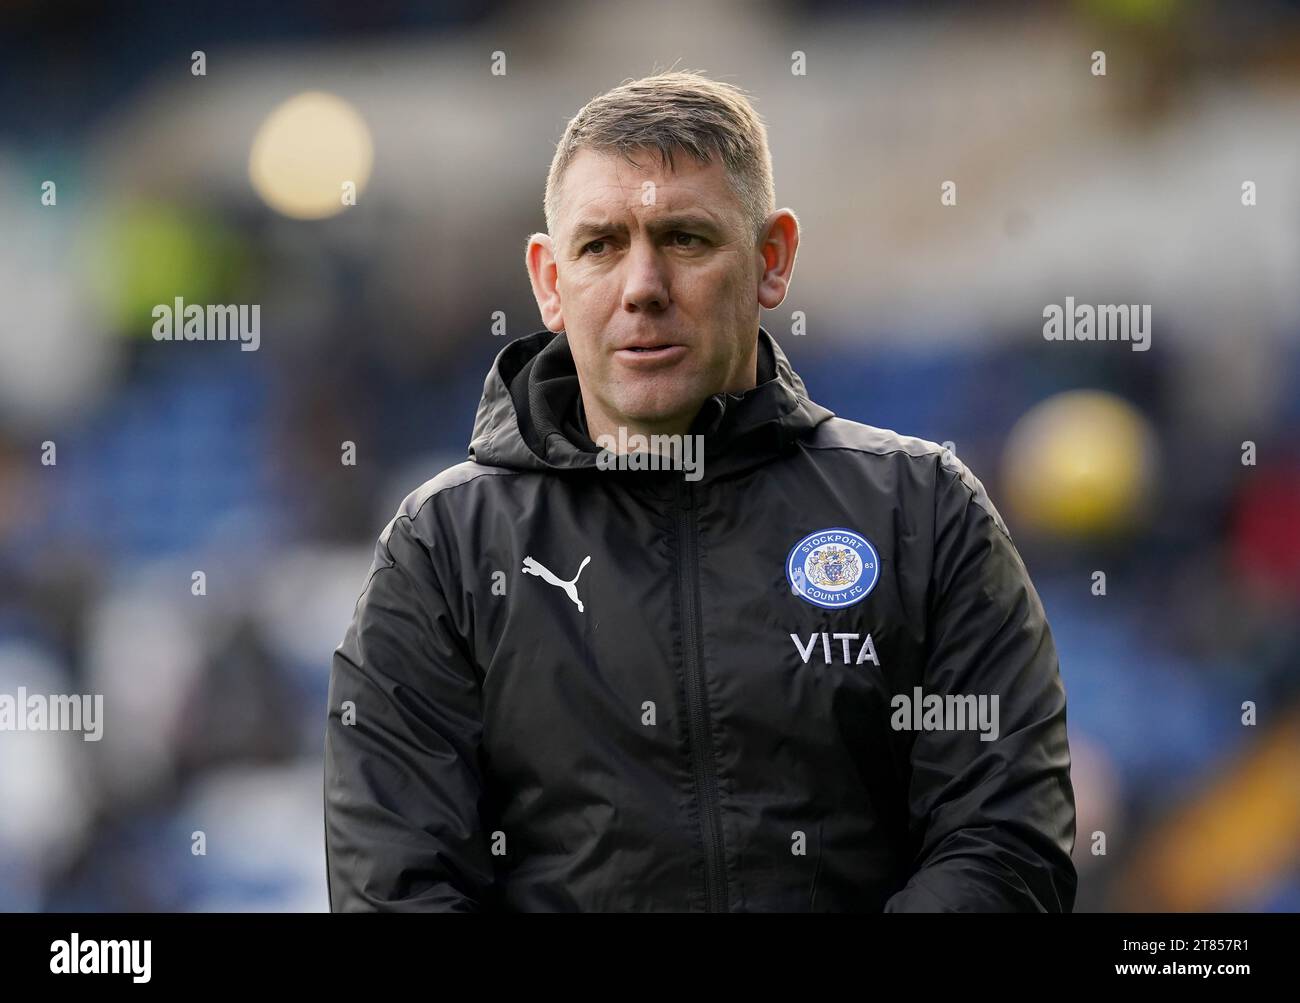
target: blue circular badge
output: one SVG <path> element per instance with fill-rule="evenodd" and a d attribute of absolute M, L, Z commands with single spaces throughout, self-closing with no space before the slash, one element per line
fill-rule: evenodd
<path fill-rule="evenodd" d="M 810 603 L 827 609 L 838 609 L 853 605 L 866 597 L 876 585 L 879 575 L 879 558 L 872 544 L 862 535 L 844 528 L 831 528 L 809 534 L 794 545 L 787 558 L 786 575 L 792 591 Z"/>

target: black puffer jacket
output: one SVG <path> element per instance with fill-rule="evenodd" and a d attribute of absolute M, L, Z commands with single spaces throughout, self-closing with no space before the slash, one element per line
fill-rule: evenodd
<path fill-rule="evenodd" d="M 842 419 L 814 403 L 771 335 L 760 329 L 759 386 L 709 398 L 691 430 L 704 436 L 703 474 L 603 468 L 575 413 L 579 389 L 565 335 L 542 331 L 506 345 L 487 378 L 467 461 L 443 471 L 410 495 L 379 539 L 369 576 L 332 667 L 324 765 L 327 866 L 332 910 L 669 910 L 682 911 L 997 910 L 1070 911 L 1075 897 L 1074 814 L 1063 685 L 1043 608 L 999 515 L 976 478 L 952 453 L 933 443 Z"/>

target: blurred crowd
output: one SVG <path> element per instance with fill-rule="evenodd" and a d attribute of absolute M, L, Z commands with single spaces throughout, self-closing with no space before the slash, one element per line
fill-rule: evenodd
<path fill-rule="evenodd" d="M 464 455 L 486 371 L 505 341 L 541 328 L 521 260 L 526 235 L 541 228 L 544 174 L 566 118 L 597 92 L 665 65 L 702 70 L 750 90 L 770 130 L 779 203 L 797 211 L 804 233 L 790 298 L 764 319 L 816 400 L 844 417 L 947 443 L 979 475 L 1005 517 L 1050 616 L 1067 693 L 1078 817 L 1079 910 L 1300 910 L 1300 284 L 1300 148 L 1300 8 L 1099 0 L 1060 6 L 814 2 L 570 6 L 507 5 L 234 4 L 209 21 L 153 0 L 116 12 L 87 3 L 56 19 L 33 1 L 0 10 L 0 690 L 105 695 L 104 736 L 0 731 L 0 910 L 324 910 L 321 764 L 328 670 L 369 566 L 374 539 L 406 493 Z M 1065 299 L 1152 305 L 1152 347 L 1046 341 L 1041 311 Z M 154 340 L 151 308 L 174 301 L 261 304 L 261 346 Z M 314 143 L 356 168 L 356 204 L 325 211 L 257 159 L 278 144 Z M 275 113 L 300 94 L 320 91 L 341 99 L 306 118 Z M 941 205 L 941 182 L 956 180 L 956 205 Z M 791 73 L 793 51 L 806 54 L 807 74 Z"/>

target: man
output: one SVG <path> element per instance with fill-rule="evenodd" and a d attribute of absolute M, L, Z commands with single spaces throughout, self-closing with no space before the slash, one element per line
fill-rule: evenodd
<path fill-rule="evenodd" d="M 759 317 L 785 298 L 800 237 L 794 213 L 775 209 L 766 131 L 741 91 L 694 74 L 666 73 L 622 86 L 592 101 L 570 122 L 550 168 L 545 203 L 548 232 L 529 239 L 525 262 L 546 329 L 505 346 L 487 377 L 466 461 L 445 470 L 410 495 L 379 539 L 371 571 L 332 669 L 326 751 L 327 864 L 332 910 L 608 910 L 612 911 L 1071 910 L 1077 881 L 1071 862 L 1075 825 L 1063 688 L 1044 610 L 998 513 L 969 469 L 941 446 L 839 418 L 814 402 Z"/>

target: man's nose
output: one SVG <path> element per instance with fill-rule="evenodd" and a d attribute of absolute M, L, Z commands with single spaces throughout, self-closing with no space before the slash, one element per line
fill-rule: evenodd
<path fill-rule="evenodd" d="M 660 311 L 666 309 L 669 303 L 668 277 L 665 271 L 665 264 L 655 247 L 639 242 L 633 245 L 624 259 L 626 269 L 623 299 L 624 308 L 630 312 L 647 311 Z"/>

